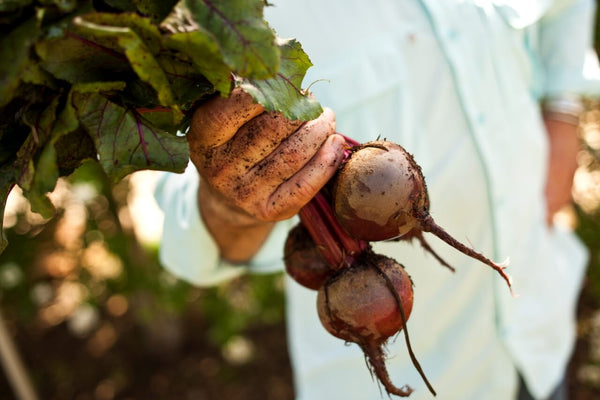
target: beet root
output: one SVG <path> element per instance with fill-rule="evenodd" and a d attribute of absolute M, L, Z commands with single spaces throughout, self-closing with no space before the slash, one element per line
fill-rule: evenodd
<path fill-rule="evenodd" d="M 420 168 L 409 153 L 396 143 L 385 141 L 372 141 L 356 147 L 335 176 L 333 186 L 333 199 L 335 215 L 342 227 L 353 237 L 368 241 L 379 241 L 399 237 L 420 226 L 415 216 L 428 209 L 429 201 L 425 181 Z"/>
<path fill-rule="evenodd" d="M 406 322 L 410 315 L 413 303 L 413 293 L 412 282 L 404 267 L 391 258 L 366 251 L 358 257 L 353 265 L 338 272 L 325 283 L 318 292 L 317 307 L 319 318 L 327 331 L 340 339 L 358 344 L 364 352 L 370 368 L 388 393 L 404 397 L 410 395 L 413 389 L 406 385 L 400 388 L 396 387 L 391 381 L 385 365 L 385 357 L 383 348 L 388 338 L 403 330 L 411 359 L 431 391 L 435 392 L 427 380 L 411 349 L 406 328 Z"/>
<path fill-rule="evenodd" d="M 286 272 L 297 282 L 303 286 L 313 290 L 318 290 L 335 271 L 334 269 L 330 268 L 318 247 L 310 236 L 307 230 L 302 224 L 297 224 L 288 234 L 284 248 L 284 260 Z"/>
<path fill-rule="evenodd" d="M 366 143 L 355 148 L 334 179 L 333 190 L 333 199 L 335 215 L 343 229 L 352 237 L 362 240 L 375 241 L 416 237 L 424 248 L 443 264 L 453 269 L 435 253 L 423 239 L 422 232 L 430 232 L 459 251 L 495 269 L 507 283 L 512 292 L 512 280 L 504 271 L 505 267 L 492 261 L 480 253 L 466 246 L 454 238 L 435 222 L 429 213 L 429 198 L 425 181 L 421 169 L 410 153 L 397 144 L 383 140 Z"/>

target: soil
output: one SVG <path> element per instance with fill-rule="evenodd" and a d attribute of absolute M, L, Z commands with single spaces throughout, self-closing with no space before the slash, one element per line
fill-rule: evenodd
<path fill-rule="evenodd" d="M 103 316 L 114 330 L 116 341 L 106 352 L 91 351 L 90 338 L 75 338 L 63 323 L 41 334 L 33 327 L 9 327 L 17 332 L 16 340 L 37 388 L 40 399 L 56 400 L 165 399 L 198 400 L 211 399 L 246 400 L 293 400 L 292 376 L 287 352 L 285 327 L 283 323 L 251 327 L 244 332 L 244 337 L 253 344 L 253 356 L 245 361 L 233 363 L 225 357 L 219 346 L 211 345 L 205 334 L 207 321 L 192 311 L 173 323 L 180 327 L 175 346 L 171 340 L 153 338 L 140 331 L 126 314 L 117 318 Z M 581 368 L 592 365 L 590 354 L 594 339 L 590 334 L 589 321 L 597 312 L 598 306 L 584 288 L 579 305 L 580 334 L 569 370 L 569 382 L 570 400 L 592 400 L 600 398 L 600 382 L 589 376 L 582 378 Z M 16 400 L 4 374 L 0 374 L 0 400 Z"/>
<path fill-rule="evenodd" d="M 35 329 L 19 329 L 17 340 L 25 362 L 29 369 L 41 400 L 67 400 L 154 399 L 205 400 L 219 399 L 238 400 L 293 400 L 293 389 L 285 336 L 285 328 L 282 324 L 252 327 L 243 336 L 253 343 L 254 354 L 251 360 L 235 365 L 227 361 L 219 347 L 212 345 L 202 332 L 206 331 L 206 322 L 197 315 L 186 315 L 181 321 L 181 334 L 174 349 L 171 341 L 152 338 L 137 329 L 126 316 L 110 321 L 118 338 L 112 347 L 101 355 L 90 349 L 90 339 L 75 339 L 63 323 L 39 337 L 34 333 Z M 4 374 L 0 374 L 0 400 L 18 400 L 14 396 Z"/>

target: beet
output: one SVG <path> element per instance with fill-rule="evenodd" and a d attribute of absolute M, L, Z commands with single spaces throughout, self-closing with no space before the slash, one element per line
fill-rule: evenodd
<path fill-rule="evenodd" d="M 429 201 L 425 182 L 420 168 L 411 155 L 398 145 L 387 141 L 374 141 L 353 148 L 351 154 L 335 177 L 333 185 L 333 201 L 335 215 L 343 228 L 353 237 L 368 241 L 378 241 L 399 237 L 420 226 L 417 216 L 428 209 Z"/>
<path fill-rule="evenodd" d="M 365 355 L 369 368 L 390 395 L 407 396 L 413 391 L 408 385 L 398 388 L 391 382 L 385 363 L 384 346 L 390 337 L 402 331 L 407 345 L 407 349 L 412 362 L 432 394 L 436 394 L 412 351 L 406 323 L 412 309 L 413 291 L 412 283 L 403 266 L 393 259 L 373 252 L 370 242 L 382 240 L 416 240 L 443 265 L 453 270 L 430 246 L 424 236 L 424 232 L 432 233 L 456 249 L 490 266 L 500 273 L 511 288 L 511 281 L 501 265 L 496 264 L 453 238 L 434 222 L 429 213 L 429 199 L 426 184 L 420 168 L 411 155 L 398 145 L 388 141 L 377 141 L 361 144 L 347 138 L 346 158 L 337 174 L 299 213 L 301 223 L 289 233 L 285 248 L 285 263 L 288 274 L 301 284 L 312 289 L 318 289 L 317 308 L 320 321 L 328 332 L 341 339 L 358 344 Z"/>
<path fill-rule="evenodd" d="M 435 392 L 427 380 L 411 349 L 406 328 L 406 322 L 410 315 L 413 303 L 413 289 L 412 281 L 402 265 L 391 258 L 368 251 L 363 251 L 349 268 L 342 269 L 326 282 L 317 293 L 317 308 L 319 317 L 326 330 L 333 335 L 348 342 L 356 343 L 361 347 L 368 361 L 368 365 L 389 394 L 408 396 L 413 391 L 408 385 L 398 388 L 391 382 L 385 364 L 384 346 L 388 338 L 403 330 L 412 361 L 434 396 Z"/>
<path fill-rule="evenodd" d="M 297 282 L 303 286 L 313 290 L 318 290 L 335 271 L 328 264 L 306 229 L 302 224 L 297 224 L 288 234 L 284 248 L 284 260 L 286 272 Z"/>
<path fill-rule="evenodd" d="M 466 246 L 454 238 L 435 222 L 429 213 L 429 199 L 426 184 L 420 167 L 409 153 L 399 145 L 385 140 L 380 140 L 353 147 L 350 155 L 334 178 L 333 189 L 333 207 L 336 218 L 342 227 L 350 236 L 360 240 L 377 241 L 401 238 L 405 235 L 409 238 L 417 238 L 426 250 L 432 253 L 442 264 L 447 265 L 429 246 L 422 236 L 422 232 L 429 232 L 463 253 L 495 269 L 511 287 L 511 279 L 504 271 L 505 267 L 492 261 L 480 253 Z"/>

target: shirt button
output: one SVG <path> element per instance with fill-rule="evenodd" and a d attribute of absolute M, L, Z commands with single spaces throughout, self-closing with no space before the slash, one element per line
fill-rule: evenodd
<path fill-rule="evenodd" d="M 457 30 L 455 29 L 449 29 L 446 33 L 446 35 L 447 39 L 451 40 L 455 40 L 458 38 L 459 34 Z"/>
<path fill-rule="evenodd" d="M 480 112 L 476 114 L 476 119 L 475 117 L 476 122 L 480 125 L 484 125 L 486 122 L 486 116 L 482 113 Z"/>

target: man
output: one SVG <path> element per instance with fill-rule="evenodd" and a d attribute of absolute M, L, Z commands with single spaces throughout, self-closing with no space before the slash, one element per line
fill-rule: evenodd
<path fill-rule="evenodd" d="M 320 117 L 303 125 L 266 113 L 239 90 L 229 99 L 217 99 L 197 111 L 193 120 L 201 122 L 188 133 L 193 163 L 184 174 L 165 177 L 159 184 L 156 198 L 165 212 L 165 233 L 160 255 L 167 269 L 197 285 L 213 285 L 249 271 L 272 271 L 282 268 L 282 250 L 287 231 L 298 221 L 293 216 L 337 170 L 344 147 L 338 131 L 362 143 L 383 136 L 405 147 L 422 167 L 431 198 L 431 215 L 449 232 L 495 260 L 510 258 L 509 270 L 519 299 L 512 298 L 506 284 L 494 271 L 432 238 L 429 244 L 457 270 L 453 275 L 418 246 L 395 242 L 374 242 L 374 250 L 402 262 L 414 281 L 415 301 L 408 327 L 416 356 L 441 399 L 564 399 L 564 373 L 574 342 L 574 310 L 586 259 L 585 250 L 570 231 L 552 224 L 553 213 L 569 202 L 578 143 L 576 126 L 581 94 L 600 91 L 582 75 L 585 55 L 590 46 L 594 1 L 448 1 L 430 0 L 322 1 L 281 1 L 266 9 L 266 16 L 281 37 L 297 37 L 315 64 L 304 82 L 326 79 L 331 83 L 316 82 L 310 90 L 326 109 Z M 345 345 L 325 331 L 316 316 L 315 293 L 287 279 L 288 332 L 298 400 L 381 398 L 380 388 L 370 377 L 359 347 Z M 389 344 L 387 365 L 393 382 L 414 386 L 413 400 L 432 398 L 409 359 L 402 339 Z M 210 115 L 224 105 L 238 113 L 237 124 L 213 124 Z M 219 143 L 205 142 L 207 137 L 219 137 Z"/>

